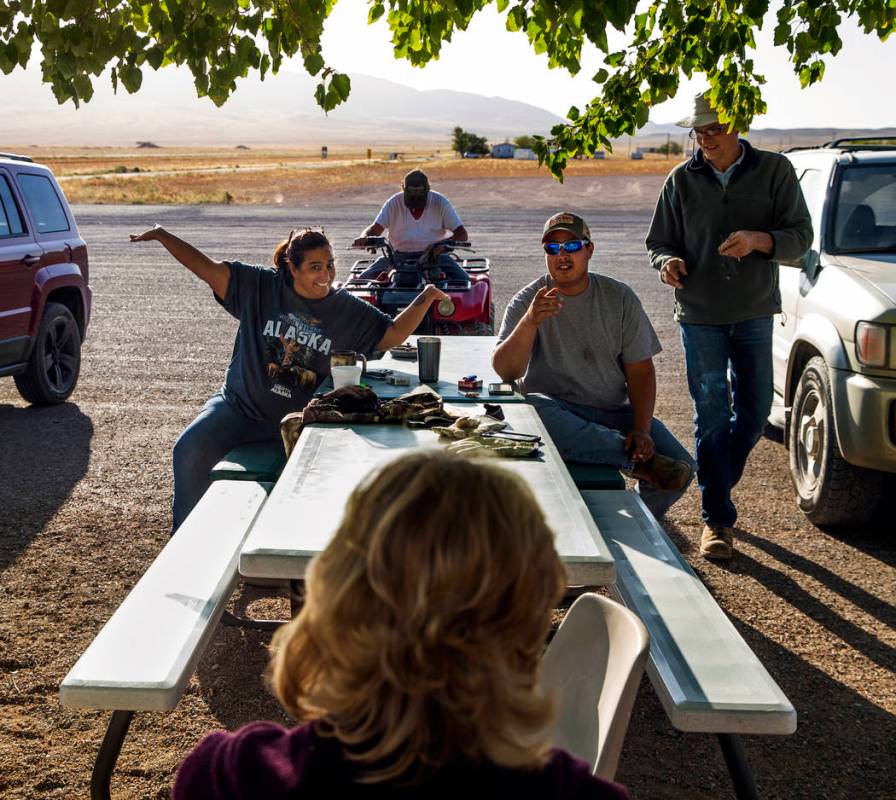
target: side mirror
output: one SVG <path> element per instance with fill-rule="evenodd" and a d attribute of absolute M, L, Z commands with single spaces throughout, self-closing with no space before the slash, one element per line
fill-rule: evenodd
<path fill-rule="evenodd" d="M 817 273 L 820 262 L 820 256 L 818 250 L 810 249 L 799 262 L 800 269 L 811 279 L 813 279 Z"/>
<path fill-rule="evenodd" d="M 779 264 L 786 267 L 797 268 L 811 276 L 815 274 L 820 260 L 818 250 L 810 249 L 800 258 L 792 261 L 780 261 Z"/>

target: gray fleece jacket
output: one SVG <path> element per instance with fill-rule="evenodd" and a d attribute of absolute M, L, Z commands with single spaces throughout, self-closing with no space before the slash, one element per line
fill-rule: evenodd
<path fill-rule="evenodd" d="M 744 159 L 736 168 L 726 188 L 722 187 L 701 151 L 669 173 L 658 200 L 646 242 L 651 265 L 658 271 L 670 257 L 683 258 L 687 268 L 683 289 L 675 289 L 675 319 L 684 323 L 709 324 L 731 324 L 780 312 L 777 260 L 795 261 L 806 252 L 812 241 L 811 220 L 791 162 L 780 154 L 755 149 L 742 139 Z M 732 233 L 739 230 L 764 231 L 774 239 L 774 251 L 768 256 L 755 251 L 739 260 L 718 255 L 718 246 Z"/>

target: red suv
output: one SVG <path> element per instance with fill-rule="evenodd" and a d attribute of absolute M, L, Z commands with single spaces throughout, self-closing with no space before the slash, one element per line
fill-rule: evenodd
<path fill-rule="evenodd" d="M 87 249 L 63 194 L 50 170 L 26 157 L 0 153 L 0 376 L 13 376 L 21 397 L 34 404 L 62 403 L 72 394 L 79 376 L 81 344 L 86 334 L 91 308 L 91 291 L 89 287 Z"/>

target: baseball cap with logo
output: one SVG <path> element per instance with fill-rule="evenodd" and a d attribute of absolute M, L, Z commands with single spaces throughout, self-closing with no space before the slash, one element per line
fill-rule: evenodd
<path fill-rule="evenodd" d="M 425 207 L 427 200 L 429 189 L 429 183 L 426 174 L 419 170 L 413 170 L 406 175 L 402 185 L 405 205 L 409 208 L 415 209 Z"/>
<path fill-rule="evenodd" d="M 554 215 L 547 220 L 544 226 L 542 241 L 544 242 L 550 233 L 560 230 L 567 231 L 579 239 L 587 240 L 591 240 L 590 231 L 587 225 L 581 217 L 570 212 L 561 212 Z"/>

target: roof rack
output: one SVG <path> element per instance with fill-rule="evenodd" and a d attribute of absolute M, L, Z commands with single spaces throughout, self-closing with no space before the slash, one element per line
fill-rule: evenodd
<path fill-rule="evenodd" d="M 887 151 L 896 150 L 896 135 L 873 137 L 852 137 L 842 138 L 816 145 L 792 146 L 779 152 L 783 153 L 810 150 L 836 149 L 849 152 L 856 151 Z M 879 144 L 888 140 L 891 144 Z M 870 144 L 874 141 L 878 144 Z"/>
<path fill-rule="evenodd" d="M 0 158 L 4 158 L 14 160 L 25 162 L 33 163 L 33 159 L 27 156 L 20 155 L 0 152 Z"/>
<path fill-rule="evenodd" d="M 831 148 L 856 149 L 866 147 L 876 149 L 893 149 L 896 145 L 896 136 L 892 135 L 890 136 L 862 137 L 853 137 L 841 138 L 824 144 L 822 147 Z M 875 142 L 885 142 L 888 141 L 893 143 L 891 144 L 870 145 L 866 143 Z"/>
<path fill-rule="evenodd" d="M 876 137 L 849 137 L 837 139 L 826 143 L 822 145 L 822 149 L 838 149 L 846 152 L 863 151 L 890 151 L 896 149 L 896 137 L 892 136 L 878 136 Z M 890 144 L 882 144 L 886 141 L 890 141 Z"/>

